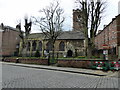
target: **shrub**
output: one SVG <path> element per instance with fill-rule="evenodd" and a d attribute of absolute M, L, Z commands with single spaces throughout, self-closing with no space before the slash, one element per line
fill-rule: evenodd
<path fill-rule="evenodd" d="M 35 52 L 35 57 L 40 57 L 40 54 L 38 50 Z"/>
<path fill-rule="evenodd" d="M 76 58 L 85 58 L 85 56 L 79 56 Z"/>

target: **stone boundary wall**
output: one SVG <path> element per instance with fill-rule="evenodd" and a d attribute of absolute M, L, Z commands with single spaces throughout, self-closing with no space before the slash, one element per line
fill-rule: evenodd
<path fill-rule="evenodd" d="M 103 60 L 61 60 L 63 59 L 57 61 L 57 65 L 63 67 L 70 67 L 83 68 L 91 68 L 91 67 L 95 61 L 99 61 L 98 62 L 102 61 L 107 62 Z"/>
<path fill-rule="evenodd" d="M 48 59 L 18 59 L 18 62 L 17 59 L 5 58 L 4 61 L 6 62 L 10 62 L 17 63 L 15 62 L 19 63 L 30 64 L 37 64 L 44 65 L 48 65 Z"/>
<path fill-rule="evenodd" d="M 108 63 L 113 61 L 101 60 L 83 60 L 77 59 L 79 60 L 74 59 L 68 60 L 62 59 L 58 59 L 55 65 L 61 67 L 67 67 L 82 68 L 86 68 L 90 69 L 94 67 L 92 66 L 96 66 L 96 61 L 98 64 L 103 62 L 105 63 L 106 61 Z M 18 62 L 17 59 L 7 58 L 5 58 L 4 61 L 7 62 L 19 63 L 30 64 L 44 65 L 48 65 L 48 59 L 18 59 Z"/>

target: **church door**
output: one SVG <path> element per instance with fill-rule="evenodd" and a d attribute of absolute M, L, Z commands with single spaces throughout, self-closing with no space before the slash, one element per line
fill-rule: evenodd
<path fill-rule="evenodd" d="M 73 53 L 72 50 L 68 50 L 67 55 L 68 57 L 72 57 Z"/>

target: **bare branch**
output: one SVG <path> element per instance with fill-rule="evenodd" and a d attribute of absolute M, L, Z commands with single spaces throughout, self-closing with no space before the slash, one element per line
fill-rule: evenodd
<path fill-rule="evenodd" d="M 34 23 L 40 27 L 40 29 L 45 36 L 47 40 L 49 40 L 53 47 L 52 50 L 53 48 L 53 52 L 54 50 L 54 44 L 58 36 L 61 35 L 62 31 L 63 21 L 64 23 L 65 18 L 63 16 L 64 11 L 63 10 L 60 6 L 59 2 L 55 2 L 57 3 L 51 3 L 50 6 L 46 7 L 48 8 L 43 8 L 43 9 L 39 11 L 42 15 L 45 15 L 43 16 L 38 18 L 34 17 L 32 17 L 34 21 Z"/>
<path fill-rule="evenodd" d="M 79 25 L 83 24 L 82 25 L 83 31 L 85 36 L 86 44 L 86 48 L 90 46 L 91 47 L 93 48 L 94 46 L 94 39 L 96 35 L 97 30 L 101 22 L 102 15 L 106 7 L 105 6 L 105 2 L 104 2 L 101 0 L 76 0 L 77 4 L 79 4 L 79 14 L 81 15 L 81 19 L 79 20 L 77 21 L 79 21 Z M 88 37 L 89 35 L 88 31 L 89 33 L 90 31 L 90 37 Z"/>

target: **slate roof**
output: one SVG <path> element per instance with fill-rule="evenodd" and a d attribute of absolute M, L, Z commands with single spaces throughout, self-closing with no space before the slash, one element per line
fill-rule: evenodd
<path fill-rule="evenodd" d="M 61 40 L 69 40 L 73 39 L 76 40 L 81 39 L 85 39 L 85 38 L 82 32 L 78 31 L 65 31 L 56 39 Z M 42 33 L 34 33 L 32 34 L 31 34 L 27 37 L 30 39 L 40 38 L 44 39 L 45 37 L 46 36 Z"/>
<path fill-rule="evenodd" d="M 46 36 L 42 33 L 33 33 L 29 35 L 28 38 L 31 39 L 40 38 L 44 39 L 45 37 Z"/>
<path fill-rule="evenodd" d="M 4 28 L 2 29 L 2 28 L 1 24 L 0 27 L 3 31 L 4 30 L 9 29 L 9 30 L 20 31 L 18 29 L 8 26 L 4 26 Z"/>
<path fill-rule="evenodd" d="M 82 32 L 78 31 L 65 31 L 67 32 L 63 32 L 58 38 L 59 39 L 84 39 L 84 36 Z"/>
<path fill-rule="evenodd" d="M 8 26 L 5 26 L 5 29 L 11 29 L 9 30 L 20 31 L 18 29 Z"/>

